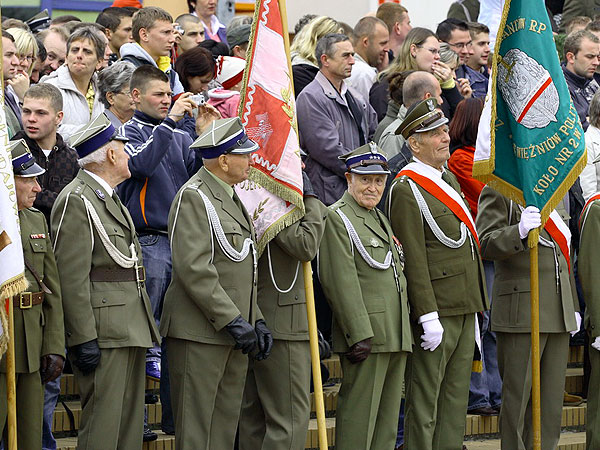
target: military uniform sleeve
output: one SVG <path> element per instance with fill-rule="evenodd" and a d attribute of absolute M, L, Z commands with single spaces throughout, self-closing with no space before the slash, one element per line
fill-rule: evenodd
<path fill-rule="evenodd" d="M 279 232 L 275 239 L 276 243 L 290 256 L 300 261 L 311 261 L 316 255 L 324 232 L 326 219 L 329 210 L 318 199 L 311 197 L 306 197 L 304 201 L 306 213 L 301 219 Z"/>
<path fill-rule="evenodd" d="M 578 275 L 583 290 L 586 307 L 586 326 L 593 339 L 600 335 L 600 277 L 598 276 L 599 260 L 597 248 L 597 240 L 600 233 L 600 206 L 595 203 L 590 205 L 588 215 L 581 233 L 580 248 L 578 258 Z"/>
<path fill-rule="evenodd" d="M 54 206 L 51 217 L 51 225 L 53 234 L 55 255 L 58 271 L 60 275 L 60 283 L 64 309 L 66 341 L 67 347 L 71 347 L 97 338 L 96 325 L 91 303 L 89 274 L 92 266 L 92 244 L 91 231 L 83 200 L 79 196 L 70 193 L 64 196 L 59 196 Z"/>
<path fill-rule="evenodd" d="M 503 260 L 516 254 L 527 250 L 526 240 L 520 238 L 518 227 L 518 221 L 513 224 L 509 224 L 510 206 L 510 201 L 506 198 L 486 185 L 482 191 L 479 201 L 478 208 L 478 213 L 476 221 L 476 226 L 480 241 L 482 258 L 489 260 Z M 512 214 L 515 220 L 518 212 L 513 209 Z"/>
<path fill-rule="evenodd" d="M 212 261 L 212 254 L 211 241 L 218 252 L 218 243 L 211 239 L 208 219 L 202 199 L 194 189 L 185 189 L 180 192 L 181 202 L 178 208 L 179 196 L 174 199 L 172 214 L 169 220 L 169 234 L 171 238 L 171 244 L 173 271 L 174 275 L 182 279 L 184 287 L 189 297 L 208 319 L 217 331 L 221 329 L 241 313 L 235 304 L 220 284 L 219 275 Z M 262 318 L 262 314 L 257 311 L 257 319 Z"/>
<path fill-rule="evenodd" d="M 52 293 L 44 295 L 43 310 L 45 321 L 44 329 L 43 333 L 42 356 L 50 354 L 65 356 L 65 345 L 64 320 L 60 282 L 59 276 L 51 241 L 49 236 L 45 218 L 43 220 L 46 233 L 46 242 L 47 250 L 44 257 L 44 270 L 43 281 Z"/>
<path fill-rule="evenodd" d="M 438 311 L 437 303 L 428 269 L 428 260 L 425 239 L 424 226 L 420 211 L 409 184 L 400 180 L 395 183 L 390 191 L 389 206 L 389 219 L 394 233 L 403 246 L 405 257 L 404 273 L 407 280 L 408 297 L 411 309 L 411 316 L 415 320 L 425 314 Z"/>
<path fill-rule="evenodd" d="M 374 337 L 368 313 L 362 297 L 360 283 L 356 268 L 354 256 L 351 249 L 351 244 L 345 228 L 341 219 L 336 213 L 330 212 L 327 221 L 319 252 L 319 277 L 327 299 L 332 308 L 335 319 L 341 330 L 348 346 L 368 338 Z"/>

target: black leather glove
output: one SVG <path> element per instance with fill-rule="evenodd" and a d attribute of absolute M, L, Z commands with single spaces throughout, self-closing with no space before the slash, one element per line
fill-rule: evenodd
<path fill-rule="evenodd" d="M 371 342 L 371 338 L 366 339 L 356 343 L 351 347 L 349 352 L 345 355 L 351 363 L 355 364 L 363 361 L 367 359 L 370 354 L 372 346 Z"/>
<path fill-rule="evenodd" d="M 100 362 L 101 356 L 101 352 L 96 338 L 92 340 L 72 347 L 71 347 L 74 357 L 73 364 L 85 375 L 86 375 L 94 371 Z"/>
<path fill-rule="evenodd" d="M 319 350 L 320 360 L 323 360 L 331 357 L 331 347 L 328 341 L 324 339 L 324 338 L 320 330 L 316 330 L 318 331 L 318 344 Z"/>
<path fill-rule="evenodd" d="M 317 197 L 312 185 L 312 184 L 308 176 L 305 171 L 302 171 L 303 183 L 303 196 L 306 197 L 308 196 Z"/>
<path fill-rule="evenodd" d="M 263 360 L 267 358 L 270 354 L 272 348 L 273 342 L 273 337 L 264 320 L 261 319 L 255 322 L 255 331 L 257 336 L 258 342 L 258 351 L 254 358 L 256 360 Z"/>
<path fill-rule="evenodd" d="M 235 342 L 234 349 L 241 349 L 243 354 L 247 354 L 252 351 L 253 351 L 257 344 L 257 337 L 254 327 L 239 315 L 228 324 L 225 327 L 226 329 L 233 338 Z"/>
<path fill-rule="evenodd" d="M 50 354 L 42 356 L 41 361 L 41 366 L 40 370 L 41 378 L 42 383 L 46 383 L 55 380 L 62 372 L 64 365 L 64 359 L 61 355 Z"/>

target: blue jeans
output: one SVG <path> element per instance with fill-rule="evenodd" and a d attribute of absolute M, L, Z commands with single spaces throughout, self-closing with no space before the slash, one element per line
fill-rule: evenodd
<path fill-rule="evenodd" d="M 146 288 L 151 304 L 154 317 L 158 326 L 162 310 L 165 293 L 170 283 L 172 270 L 171 253 L 168 237 L 162 234 L 140 235 L 139 240 L 142 250 L 146 272 Z M 160 396 L 162 407 L 162 431 L 174 431 L 174 423 L 171 405 L 169 375 L 166 354 L 166 346 L 156 346 L 148 350 L 146 360 L 161 360 Z"/>
<path fill-rule="evenodd" d="M 497 359 L 496 338 L 496 334 L 491 331 L 490 318 L 490 311 L 483 312 L 483 322 L 481 330 L 481 334 L 483 350 L 483 369 L 481 373 L 472 372 L 471 374 L 468 411 L 483 407 L 499 407 L 501 403 L 502 382 L 499 373 Z M 486 285 L 491 306 L 492 298 L 491 294 L 493 286 L 494 272 L 494 267 L 492 262 L 488 261 L 484 261 L 484 266 L 486 281 Z"/>
<path fill-rule="evenodd" d="M 61 377 L 60 376 L 55 380 L 45 384 L 43 417 L 42 440 L 42 450 L 56 450 L 56 442 L 53 436 L 52 432 L 53 416 L 60 392 L 60 381 Z"/>

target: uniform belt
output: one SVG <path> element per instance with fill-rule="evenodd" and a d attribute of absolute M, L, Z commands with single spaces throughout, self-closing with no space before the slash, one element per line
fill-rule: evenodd
<path fill-rule="evenodd" d="M 41 304 L 44 299 L 44 292 L 24 292 L 19 294 L 18 294 L 13 297 L 13 303 L 15 308 L 26 309 L 30 309 L 32 306 Z"/>
<path fill-rule="evenodd" d="M 144 282 L 146 278 L 145 273 L 145 269 L 142 265 L 142 267 L 127 269 L 108 269 L 94 268 L 90 273 L 90 281 L 95 282 L 124 282 L 131 281 Z"/>

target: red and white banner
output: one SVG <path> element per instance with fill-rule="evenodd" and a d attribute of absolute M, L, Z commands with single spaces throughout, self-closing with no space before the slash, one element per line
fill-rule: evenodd
<path fill-rule="evenodd" d="M 250 214 L 256 231 L 259 254 L 279 231 L 303 216 L 302 185 L 301 162 L 297 131 L 296 110 L 292 80 L 288 38 L 286 25 L 282 19 L 285 15 L 284 0 L 257 0 L 252 31 L 250 35 L 248 53 L 240 104 L 240 116 L 249 137 L 259 145 L 260 149 L 252 155 L 253 165 L 249 180 L 236 186 L 236 191 Z"/>

